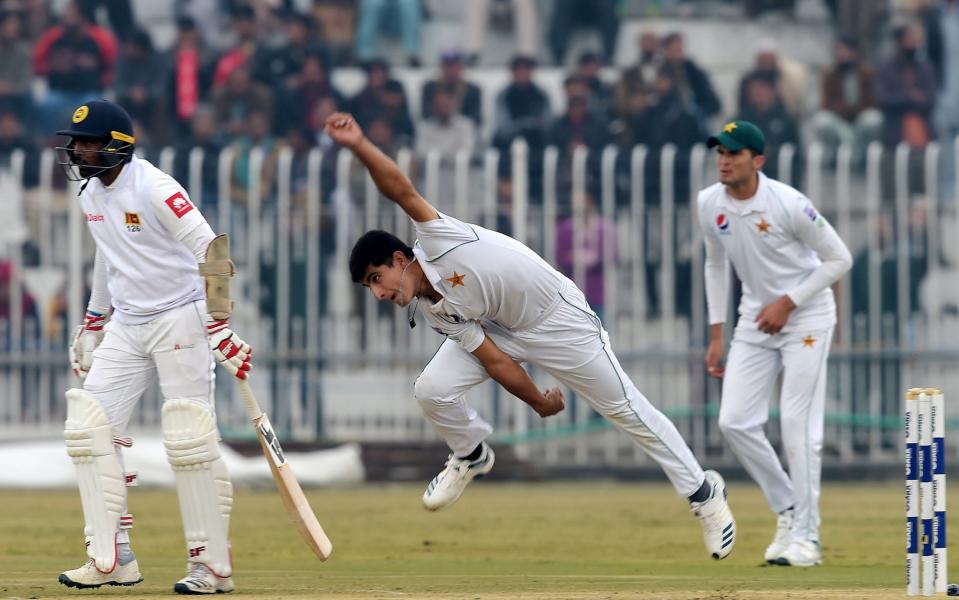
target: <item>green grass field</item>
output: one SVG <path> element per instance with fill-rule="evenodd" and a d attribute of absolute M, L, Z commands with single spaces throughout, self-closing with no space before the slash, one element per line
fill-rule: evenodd
<path fill-rule="evenodd" d="M 334 543 L 334 555 L 325 563 L 318 562 L 298 538 L 275 492 L 242 490 L 237 493 L 231 526 L 237 595 L 258 598 L 409 599 L 597 599 L 614 598 L 717 599 L 899 598 L 904 595 L 904 518 L 901 484 L 828 484 L 823 495 L 824 567 L 804 570 L 762 566 L 762 553 L 771 536 L 775 522 L 753 483 L 732 482 L 729 497 L 740 528 L 733 556 L 721 562 L 708 558 L 701 540 L 701 531 L 682 501 L 664 484 L 571 483 L 503 484 L 476 482 L 456 505 L 438 513 L 429 513 L 420 506 L 421 486 L 378 486 L 312 491 L 309 499 Z M 0 492 L 0 598 L 152 597 L 172 594 L 172 583 L 183 574 L 185 551 L 175 495 L 168 491 L 133 489 L 129 505 L 136 518 L 133 541 L 145 581 L 134 588 L 104 587 L 97 591 L 68 589 L 57 584 L 57 573 L 83 562 L 82 520 L 77 492 Z M 954 517 L 948 527 L 958 532 Z"/>

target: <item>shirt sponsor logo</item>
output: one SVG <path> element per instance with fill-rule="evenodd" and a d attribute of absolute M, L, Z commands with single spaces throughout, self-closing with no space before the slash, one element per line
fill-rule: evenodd
<path fill-rule="evenodd" d="M 193 209 L 192 204 L 183 196 L 182 192 L 178 192 L 164 201 L 173 212 L 177 218 L 181 218 Z"/>
<path fill-rule="evenodd" d="M 720 213 L 716 219 L 716 224 L 717 228 L 721 234 L 729 234 L 729 221 L 727 217 L 724 213 Z"/>
<path fill-rule="evenodd" d="M 134 212 L 125 212 L 125 222 L 128 232 L 139 232 L 142 230 L 141 225 L 141 221 L 138 213 Z"/>
<path fill-rule="evenodd" d="M 89 222 L 104 222 L 104 215 L 100 214 L 96 214 L 86 213 L 86 220 Z"/>
<path fill-rule="evenodd" d="M 809 218 L 812 222 L 816 222 L 818 215 L 816 211 L 811 205 L 807 205 L 804 209 L 804 212 Z"/>

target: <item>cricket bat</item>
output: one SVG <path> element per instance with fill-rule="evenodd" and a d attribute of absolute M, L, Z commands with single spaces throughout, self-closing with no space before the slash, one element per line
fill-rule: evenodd
<path fill-rule="evenodd" d="M 326 561 L 332 553 L 332 544 L 318 521 L 289 464 L 286 459 L 280 444 L 266 415 L 261 411 L 249 383 L 244 380 L 237 380 L 248 413 L 255 427 L 262 450 L 267 459 L 278 491 L 297 531 L 320 560 Z"/>

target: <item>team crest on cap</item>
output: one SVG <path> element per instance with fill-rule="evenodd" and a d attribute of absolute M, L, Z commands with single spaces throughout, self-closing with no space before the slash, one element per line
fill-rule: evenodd
<path fill-rule="evenodd" d="M 84 105 L 77 108 L 74 113 L 72 119 L 72 123 L 79 123 L 83 121 L 87 117 L 89 113 L 89 109 L 87 105 Z"/>
<path fill-rule="evenodd" d="M 729 122 L 723 126 L 723 131 L 726 133 L 730 133 L 738 127 L 738 125 L 734 122 Z"/>

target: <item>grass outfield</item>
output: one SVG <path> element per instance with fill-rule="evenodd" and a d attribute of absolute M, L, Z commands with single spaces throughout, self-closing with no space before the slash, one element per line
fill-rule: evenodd
<path fill-rule="evenodd" d="M 714 562 L 705 552 L 698 523 L 667 485 L 599 483 L 504 484 L 476 482 L 454 507 L 432 514 L 420 507 L 421 486 L 371 486 L 310 492 L 310 501 L 334 544 L 332 559 L 320 564 L 297 537 L 275 492 L 245 490 L 237 492 L 231 529 L 238 596 L 265 598 L 408 599 L 596 599 L 647 598 L 715 600 L 752 599 L 902 598 L 904 594 L 904 514 L 901 484 L 829 484 L 823 494 L 823 537 L 826 566 L 807 570 L 762 566 L 762 553 L 774 529 L 774 520 L 753 483 L 731 483 L 730 501 L 740 527 L 736 548 L 728 559 Z M 184 573 L 184 546 L 175 495 L 169 491 L 133 489 L 129 506 L 135 515 L 134 546 L 145 581 L 133 588 L 104 587 L 97 591 L 67 589 L 57 583 L 57 573 L 83 562 L 82 519 L 77 492 L 1 491 L 0 500 L 0 598 L 152 597 L 172 594 L 172 583 Z M 955 517 L 948 526 L 957 532 Z"/>

